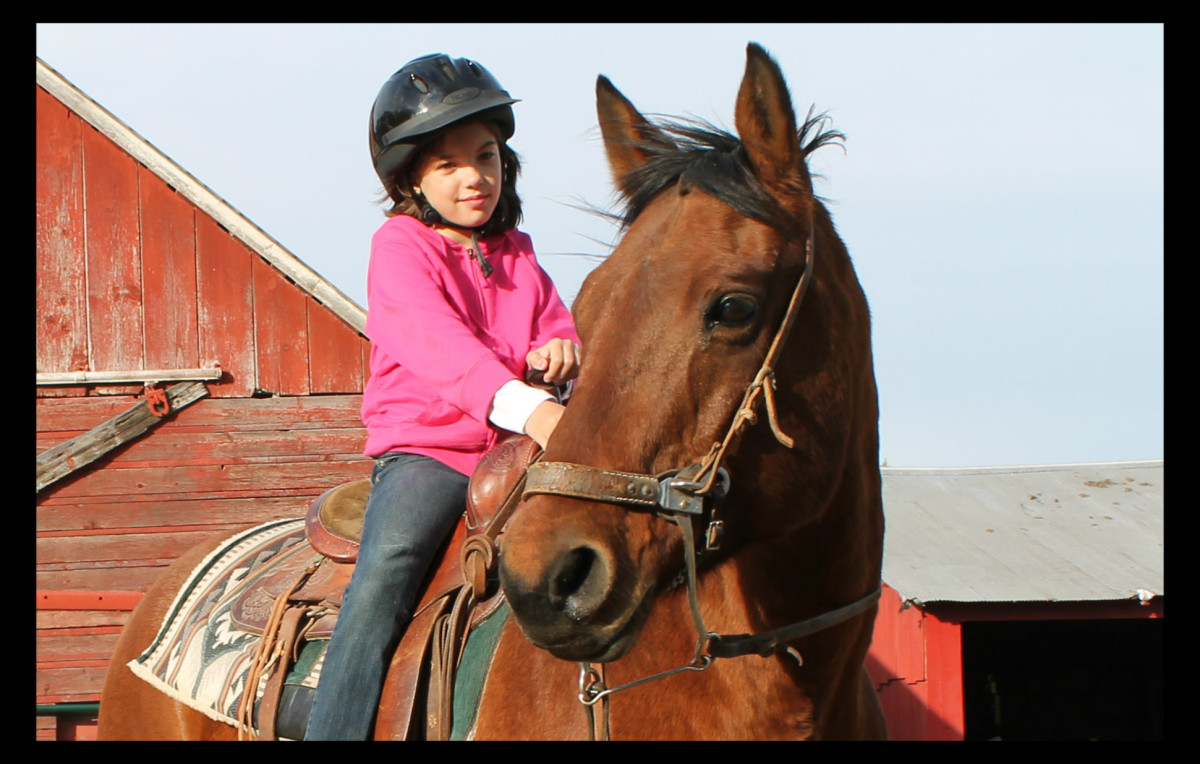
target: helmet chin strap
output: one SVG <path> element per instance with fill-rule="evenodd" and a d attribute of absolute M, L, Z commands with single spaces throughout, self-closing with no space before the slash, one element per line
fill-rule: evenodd
<path fill-rule="evenodd" d="M 414 190 L 413 196 L 420 209 L 420 220 L 428 226 L 440 225 L 453 228 L 468 234 L 482 233 L 484 228 L 490 223 L 490 219 L 477 226 L 465 226 L 448 221 L 428 201 L 419 191 Z"/>
<path fill-rule="evenodd" d="M 480 225 L 473 227 L 459 225 L 446 220 L 427 200 L 420 192 L 414 189 L 413 196 L 420 209 L 420 220 L 430 227 L 438 225 L 452 228 L 470 237 L 472 244 L 468 251 L 469 256 L 476 262 L 486 280 L 494 271 L 494 267 L 484 258 L 477 241 L 491 219 Z"/>

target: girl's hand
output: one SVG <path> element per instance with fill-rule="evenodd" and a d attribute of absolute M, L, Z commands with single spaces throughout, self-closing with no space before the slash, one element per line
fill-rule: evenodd
<path fill-rule="evenodd" d="M 581 362 L 581 347 L 569 340 L 556 338 L 527 354 L 527 363 L 529 367 L 543 372 L 544 379 L 549 383 L 562 385 L 578 376 Z"/>
<path fill-rule="evenodd" d="M 549 439 L 566 408 L 557 402 L 548 400 L 538 405 L 528 419 L 525 425 L 525 432 L 544 450 Z"/>

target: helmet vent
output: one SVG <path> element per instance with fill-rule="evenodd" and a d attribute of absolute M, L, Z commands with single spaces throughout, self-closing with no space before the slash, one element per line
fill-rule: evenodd
<path fill-rule="evenodd" d="M 476 63 L 472 61 L 467 61 L 466 64 L 471 71 L 477 78 L 481 78 L 483 75 L 480 69 Z"/>
<path fill-rule="evenodd" d="M 410 73 L 410 78 L 414 87 L 423 94 L 427 94 L 429 91 L 428 85 L 418 76 Z"/>
<path fill-rule="evenodd" d="M 456 79 L 456 74 L 452 67 L 448 63 L 443 63 L 441 66 L 442 71 L 448 79 L 452 81 Z"/>

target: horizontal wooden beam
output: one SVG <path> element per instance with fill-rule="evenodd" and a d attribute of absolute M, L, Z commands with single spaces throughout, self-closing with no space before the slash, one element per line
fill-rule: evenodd
<path fill-rule="evenodd" d="M 148 401 L 143 399 L 129 409 L 87 432 L 47 450 L 37 457 L 37 492 L 42 489 L 94 461 L 115 448 L 139 436 L 164 420 L 153 412 Z M 208 390 L 202 382 L 182 382 L 167 389 L 166 394 L 170 411 L 174 412 L 208 395 Z"/>
<path fill-rule="evenodd" d="M 219 368 L 199 368 L 195 369 L 161 369 L 118 371 L 81 371 L 37 373 L 37 386 L 71 385 L 138 384 L 173 381 L 203 381 L 214 382 L 219 380 L 224 372 Z"/>
<path fill-rule="evenodd" d="M 110 591 L 106 592 L 61 590 L 37 590 L 36 610 L 132 610 L 144 596 L 144 592 Z"/>

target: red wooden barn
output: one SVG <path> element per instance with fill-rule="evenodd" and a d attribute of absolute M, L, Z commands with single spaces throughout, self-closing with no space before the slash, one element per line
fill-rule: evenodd
<path fill-rule="evenodd" d="M 37 64 L 37 353 L 36 668 L 39 740 L 89 735 L 110 652 L 131 609 L 164 566 L 208 534 L 272 519 L 301 516 L 312 498 L 331 486 L 370 474 L 358 408 L 367 371 L 364 311 L 185 171 L 39 60 Z"/>
<path fill-rule="evenodd" d="M 950 469 L 883 468 L 886 529 L 883 594 L 867 666 L 878 688 L 893 740 L 1157 740 L 1163 737 L 1164 475 L 1162 460 L 1141 462 Z"/>

